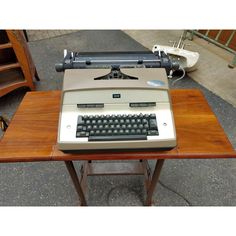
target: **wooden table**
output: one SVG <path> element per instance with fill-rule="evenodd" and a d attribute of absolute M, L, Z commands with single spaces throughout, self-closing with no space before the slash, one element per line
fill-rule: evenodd
<path fill-rule="evenodd" d="M 87 168 L 84 171 L 86 175 L 100 174 L 104 174 L 103 170 L 93 163 L 94 160 L 138 160 L 137 167 L 132 169 L 129 165 L 120 164 L 124 174 L 134 173 L 139 175 L 141 172 L 140 166 L 146 166 L 148 159 L 157 159 L 155 169 L 152 175 L 148 170 L 142 173 L 146 176 L 147 198 L 145 204 L 151 206 L 152 196 L 159 177 L 162 166 L 165 159 L 222 158 L 236 158 L 236 153 L 215 116 L 201 92 L 195 89 L 187 90 L 171 90 L 171 94 L 177 135 L 177 147 L 171 150 L 161 150 L 111 151 L 95 151 L 87 153 L 73 154 L 66 154 L 57 149 L 56 144 L 61 91 L 28 92 L 22 102 L 13 118 L 9 127 L 0 143 L 0 162 L 21 162 L 44 161 L 65 161 L 66 165 L 76 189 L 80 197 L 81 205 L 86 205 L 83 188 L 86 184 L 86 178 L 79 179 L 77 175 L 72 160 L 85 160 Z M 113 168 L 113 173 L 118 174 L 118 170 Z"/>

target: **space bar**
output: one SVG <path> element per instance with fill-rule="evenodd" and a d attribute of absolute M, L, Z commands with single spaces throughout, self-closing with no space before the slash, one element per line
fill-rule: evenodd
<path fill-rule="evenodd" d="M 116 141 L 133 140 L 147 140 L 147 136 L 145 135 L 115 135 L 113 136 L 90 136 L 88 139 L 88 141 Z"/>

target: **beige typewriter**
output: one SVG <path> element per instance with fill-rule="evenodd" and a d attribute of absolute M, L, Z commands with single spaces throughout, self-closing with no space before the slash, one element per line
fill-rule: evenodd
<path fill-rule="evenodd" d="M 112 66 L 111 68 L 102 65 L 99 57 L 99 67 L 95 67 L 98 63 L 90 57 L 90 61 L 81 60 L 87 65 L 85 69 L 81 64 L 76 68 L 64 68 L 65 72 L 64 77 L 58 132 L 58 149 L 65 151 L 75 151 L 97 149 L 131 149 L 154 148 L 171 148 L 176 146 L 176 137 L 175 128 L 166 72 L 166 68 L 159 68 L 143 66 L 129 68 L 127 64 L 123 67 Z M 76 64 L 75 55 L 72 55 L 70 59 Z M 142 64 L 154 63 L 150 59 L 147 63 L 143 60 Z M 105 65 L 112 60 L 105 59 Z M 57 69 L 62 66 L 66 67 L 67 65 L 58 65 Z"/>

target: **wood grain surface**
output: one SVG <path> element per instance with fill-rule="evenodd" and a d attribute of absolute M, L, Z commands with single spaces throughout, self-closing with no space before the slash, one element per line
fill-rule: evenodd
<path fill-rule="evenodd" d="M 60 99 L 61 91 L 28 92 L 24 98 L 15 115 L 12 120 L 8 129 L 0 143 L 0 162 L 7 162 L 28 161 L 73 160 L 111 160 L 144 159 L 166 159 L 173 158 L 177 159 L 186 158 L 236 158 L 236 153 L 211 109 L 207 103 L 203 95 L 199 90 L 194 89 L 188 90 L 171 90 L 171 95 L 177 135 L 177 147 L 171 150 L 144 150 L 122 151 L 95 151 L 76 154 L 66 154 L 57 149 L 56 141 L 57 137 L 58 120 L 60 105 Z"/>

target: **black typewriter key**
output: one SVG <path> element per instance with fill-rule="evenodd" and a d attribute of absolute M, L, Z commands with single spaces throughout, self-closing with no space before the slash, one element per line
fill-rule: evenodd
<path fill-rule="evenodd" d="M 113 125 L 112 123 L 110 126 L 111 129 L 114 129 L 115 127 L 114 123 Z"/>
<path fill-rule="evenodd" d="M 96 120 L 93 119 L 91 122 L 92 124 L 96 124 Z"/>
<path fill-rule="evenodd" d="M 141 134 L 141 129 L 137 129 L 136 132 L 137 134 Z"/>
<path fill-rule="evenodd" d="M 77 132 L 76 136 L 79 137 L 87 137 L 89 133 L 88 132 L 80 131 L 82 132 Z"/>
<path fill-rule="evenodd" d="M 112 118 L 111 120 L 110 118 L 108 121 L 109 124 L 112 124 L 113 122 Z"/>
<path fill-rule="evenodd" d="M 113 132 L 110 128 L 107 132 L 108 135 L 109 133 L 109 135 L 113 133 Z"/>
<path fill-rule="evenodd" d="M 100 135 L 101 134 L 100 130 L 96 130 L 95 133 L 95 135 Z"/>
<path fill-rule="evenodd" d="M 113 134 L 116 135 L 118 134 L 118 130 L 116 128 L 114 131 L 113 129 Z"/>
<path fill-rule="evenodd" d="M 99 128 L 98 127 L 97 125 L 93 125 L 93 129 L 95 130 Z"/>
<path fill-rule="evenodd" d="M 137 124 L 133 124 L 133 128 L 136 129 L 138 128 L 138 125 Z"/>
<path fill-rule="evenodd" d="M 93 136 L 89 137 L 88 141 L 114 141 L 118 140 L 116 141 L 122 140 L 120 141 L 125 140 L 146 140 L 147 138 L 147 136 L 145 135 L 115 135 L 111 136 Z"/>
<path fill-rule="evenodd" d="M 143 129 L 144 127 L 144 125 L 143 124 L 139 124 L 138 127 L 138 128 Z"/>
<path fill-rule="evenodd" d="M 93 130 L 91 130 L 89 134 L 90 136 L 95 135 L 95 131 Z"/>
<path fill-rule="evenodd" d="M 116 129 L 120 129 L 121 128 L 120 124 L 117 124 L 116 127 Z"/>
<path fill-rule="evenodd" d="M 97 119 L 97 124 L 102 124 L 102 120 L 100 118 L 98 121 Z"/>
<path fill-rule="evenodd" d="M 90 125 L 88 125 L 87 128 L 88 131 L 92 130 L 92 126 Z"/>
<path fill-rule="evenodd" d="M 101 133 L 101 135 L 106 135 L 107 131 L 106 130 L 102 130 Z"/>
<path fill-rule="evenodd" d="M 130 123 L 130 120 L 129 119 L 125 119 L 125 123 L 128 124 Z"/>
<path fill-rule="evenodd" d="M 86 126 L 83 126 L 82 131 L 86 131 L 87 130 Z"/>
<path fill-rule="evenodd" d="M 152 136 L 153 135 L 159 135 L 158 131 L 156 130 L 149 130 L 148 133 L 148 135 Z"/>
<path fill-rule="evenodd" d="M 77 127 L 77 131 L 82 131 L 83 127 L 82 125 L 78 125 Z"/>
<path fill-rule="evenodd" d="M 124 124 L 122 124 L 121 127 L 122 129 L 126 129 L 126 125 Z"/>
<path fill-rule="evenodd" d="M 115 124 L 118 124 L 119 122 L 118 118 L 117 120 L 116 118 L 114 121 Z"/>
<path fill-rule="evenodd" d="M 83 126 L 84 122 L 83 117 L 82 116 L 78 116 L 78 118 L 77 125 L 81 125 L 82 124 Z"/>
<path fill-rule="evenodd" d="M 131 129 L 130 132 L 131 134 L 135 134 L 136 133 L 135 129 Z"/>
<path fill-rule="evenodd" d="M 147 129 L 149 128 L 149 126 L 147 122 L 145 125 L 144 123 L 144 128 Z"/>
<path fill-rule="evenodd" d="M 120 119 L 120 123 L 122 124 L 126 121 L 124 119 Z"/>
<path fill-rule="evenodd" d="M 146 129 L 142 129 L 141 133 L 142 131 L 142 134 L 147 134 L 147 130 Z"/>
<path fill-rule="evenodd" d="M 107 129 L 105 130 L 109 129 L 109 125 L 107 123 L 105 126 L 104 124 L 104 129 Z"/>
<path fill-rule="evenodd" d="M 150 129 L 152 130 L 155 129 L 153 130 L 157 129 L 157 124 L 156 119 L 150 119 L 149 122 Z"/>
<path fill-rule="evenodd" d="M 136 120 L 135 119 L 131 119 L 131 124 L 135 124 L 136 122 Z"/>
<path fill-rule="evenodd" d="M 89 119 L 85 121 L 86 124 L 90 124 L 91 122 Z"/>
<path fill-rule="evenodd" d="M 130 132 L 131 131 L 127 129 L 123 132 L 126 134 L 129 134 Z"/>
<path fill-rule="evenodd" d="M 131 123 L 130 125 L 129 123 L 127 126 L 128 129 L 131 129 L 132 127 Z"/>
<path fill-rule="evenodd" d="M 142 123 L 144 124 L 148 122 L 148 120 L 144 118 L 143 120 L 142 118 Z"/>
<path fill-rule="evenodd" d="M 150 114 L 150 118 L 156 118 L 156 114 L 152 113 L 154 114 Z"/>
<path fill-rule="evenodd" d="M 124 134 L 124 130 L 122 129 L 120 129 L 119 132 L 120 135 Z"/>
<path fill-rule="evenodd" d="M 141 123 L 141 119 L 138 118 L 136 121 L 136 123 Z"/>
<path fill-rule="evenodd" d="M 98 129 L 102 130 L 100 129 L 103 129 L 103 125 L 99 125 L 98 128 Z"/>
<path fill-rule="evenodd" d="M 99 116 L 97 115 L 94 116 L 95 119 L 99 119 Z"/>
<path fill-rule="evenodd" d="M 103 124 L 107 124 L 108 122 L 107 118 L 106 120 L 105 118 L 103 121 Z"/>

